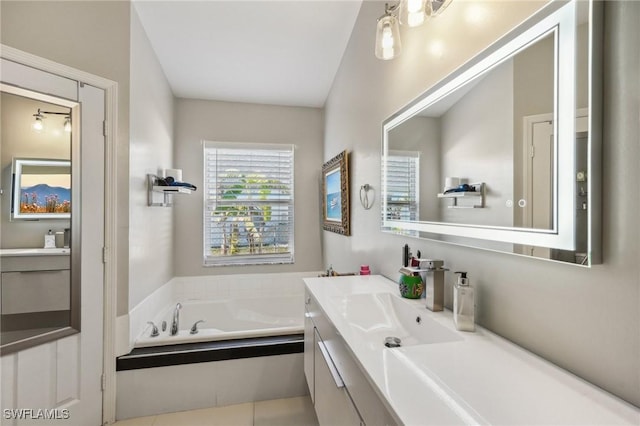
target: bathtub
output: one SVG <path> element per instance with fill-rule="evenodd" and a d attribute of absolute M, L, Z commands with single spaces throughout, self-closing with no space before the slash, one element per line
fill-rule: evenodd
<path fill-rule="evenodd" d="M 177 300 L 153 318 L 153 322 L 158 327 L 160 336 L 151 337 L 152 329 L 151 325 L 145 328 L 142 334 L 137 338 L 134 346 L 138 348 L 211 341 L 228 340 L 268 336 L 274 336 L 304 333 L 304 304 L 299 294 L 290 296 L 277 296 L 230 298 L 219 300 Z M 174 310 L 178 301 L 182 306 L 179 315 L 179 329 L 177 334 L 172 336 L 170 332 Z M 199 320 L 205 321 L 198 324 L 198 333 L 190 334 L 191 327 Z M 166 329 L 162 330 L 162 322 L 166 321 Z"/>

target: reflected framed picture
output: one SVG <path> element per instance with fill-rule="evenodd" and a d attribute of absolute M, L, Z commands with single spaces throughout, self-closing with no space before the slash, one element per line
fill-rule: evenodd
<path fill-rule="evenodd" d="M 348 158 L 348 154 L 346 150 L 324 164 L 322 168 L 322 193 L 323 215 L 323 229 L 343 235 L 350 236 L 350 216 Z"/>
<path fill-rule="evenodd" d="M 12 176 L 13 180 L 12 193 L 12 220 L 25 219 L 29 220 L 40 219 L 69 219 L 71 211 L 71 162 L 67 160 L 41 159 L 24 159 L 15 158 L 13 162 Z"/>

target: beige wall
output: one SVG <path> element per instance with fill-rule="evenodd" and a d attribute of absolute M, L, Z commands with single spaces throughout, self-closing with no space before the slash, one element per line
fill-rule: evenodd
<path fill-rule="evenodd" d="M 513 61 L 507 61 L 491 71 L 441 117 L 442 134 L 441 151 L 442 164 L 440 181 L 443 185 L 447 176 L 459 177 L 467 183 L 477 183 L 484 182 L 486 186 L 485 209 L 450 209 L 451 200 L 438 200 L 441 214 L 441 219 L 446 222 L 502 226 L 513 226 L 512 209 L 505 206 L 506 200 L 513 200 L 513 142 L 514 138 L 513 125 Z M 459 205 L 468 205 L 474 200 L 461 200 Z"/>
<path fill-rule="evenodd" d="M 129 273 L 128 304 L 130 310 L 146 297 L 173 277 L 173 255 L 174 251 L 173 222 L 173 207 L 151 207 L 147 205 L 147 174 L 157 174 L 158 169 L 173 168 L 173 104 L 174 98 L 165 76 L 146 35 L 135 10 L 132 5 L 131 19 L 130 100 L 129 219 Z M 127 301 L 120 299 L 119 306 Z"/>
<path fill-rule="evenodd" d="M 176 197 L 174 230 L 176 250 L 174 254 L 176 276 L 231 274 L 236 273 L 288 272 L 318 270 L 322 268 L 321 258 L 319 184 L 323 137 L 323 119 L 322 110 L 317 108 L 285 107 L 250 104 L 178 99 L 176 104 L 175 127 L 175 167 L 183 169 L 183 180 L 195 184 L 199 190 L 188 196 Z M 295 168 L 295 214 L 295 265 L 281 265 L 202 267 L 203 251 L 203 196 L 202 192 L 203 172 L 203 148 L 200 142 L 204 139 L 214 141 L 294 144 Z"/>
<path fill-rule="evenodd" d="M 395 277 L 401 261 L 401 246 L 406 243 L 427 257 L 443 258 L 449 270 L 466 270 L 477 292 L 477 321 L 482 325 L 636 405 L 640 405 L 640 265 L 640 226 L 637 219 L 640 206 L 640 191 L 628 182 L 640 181 L 638 136 L 640 132 L 638 99 L 640 94 L 637 72 L 639 68 L 640 2 L 605 2 L 605 76 L 603 242 L 604 264 L 588 268 L 380 233 L 379 201 L 371 210 L 363 210 L 357 201 L 352 203 L 352 237 L 346 237 L 323 231 L 323 250 L 325 262 L 338 270 L 356 270 L 360 263 L 371 264 L 373 272 Z M 389 116 L 539 8 L 542 3 L 522 2 L 454 2 L 445 13 L 418 29 L 402 30 L 404 52 L 392 62 L 378 61 L 373 54 L 375 23 L 384 10 L 384 3 L 365 1 L 325 108 L 325 161 L 345 148 L 351 151 L 351 194 L 366 182 L 378 187 L 380 180 L 380 145 L 381 123 Z M 451 307 L 453 275 L 446 274 L 446 304 Z M 485 15 L 470 15 L 473 7 L 484 7 Z M 450 28 L 465 28 L 451 32 Z"/>
<path fill-rule="evenodd" d="M 118 226 L 117 235 L 119 244 L 117 254 L 118 314 L 127 313 L 128 263 L 128 236 L 129 132 L 129 35 L 130 7 L 129 2 L 121 1 L 12 1 L 2 0 L 0 4 L 0 43 L 87 72 L 118 82 L 118 149 L 117 168 Z"/>

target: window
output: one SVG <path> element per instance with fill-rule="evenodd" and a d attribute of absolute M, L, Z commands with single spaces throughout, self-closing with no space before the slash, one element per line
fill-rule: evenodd
<path fill-rule="evenodd" d="M 383 171 L 383 176 L 387 176 L 387 211 L 382 213 L 386 215 L 386 220 L 411 221 L 419 220 L 419 165 L 420 153 L 411 151 L 396 151 L 390 150 L 386 158 L 386 162 L 387 172 Z"/>
<path fill-rule="evenodd" d="M 293 173 L 294 167 L 293 145 L 256 144 L 211 142 L 205 141 L 204 146 L 204 266 L 294 263 L 294 192 Z"/>

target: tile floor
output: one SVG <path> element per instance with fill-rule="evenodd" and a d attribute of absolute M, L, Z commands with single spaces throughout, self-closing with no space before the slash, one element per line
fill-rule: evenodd
<path fill-rule="evenodd" d="M 318 422 L 309 396 L 273 400 L 194 410 L 128 419 L 116 422 L 113 426 L 317 426 Z"/>

